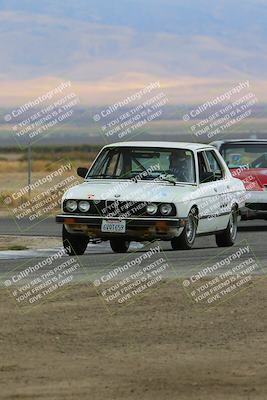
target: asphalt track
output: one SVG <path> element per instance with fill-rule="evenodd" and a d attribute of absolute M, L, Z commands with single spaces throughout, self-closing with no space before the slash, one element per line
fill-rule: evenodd
<path fill-rule="evenodd" d="M 224 251 L 226 251 L 225 255 L 232 253 L 240 247 L 248 244 L 255 255 L 261 268 L 255 272 L 263 275 L 267 273 L 267 222 L 257 220 L 253 221 L 240 222 L 237 240 L 234 248 L 228 249 L 216 247 L 214 236 L 197 238 L 193 249 L 189 251 L 172 251 L 169 243 L 159 242 L 165 255 L 172 267 L 174 274 L 170 273 L 170 277 L 187 277 L 191 270 L 199 269 L 201 265 L 214 257 L 224 257 Z M 104 242 L 96 245 L 89 245 L 86 252 L 83 256 L 79 256 L 79 261 L 83 268 L 75 274 L 75 281 L 91 281 L 99 271 L 106 271 L 110 270 L 111 266 L 118 265 L 135 258 L 139 253 L 143 253 L 147 249 L 138 244 L 133 244 L 130 250 L 127 254 L 114 254 L 111 250 L 108 242 Z M 31 266 L 60 250 L 60 245 L 58 248 L 39 251 L 18 251 L 0 252 L 0 276 L 1 280 L 6 274 L 14 270 L 22 270 L 29 266 Z M 19 230 L 18 227 L 11 218 L 5 217 L 0 219 L 0 235 L 7 235 L 53 236 L 56 237 L 61 237 L 61 226 L 55 223 L 53 218 L 49 218 L 30 227 L 22 224 Z M 62 257 L 68 259 L 67 255 Z"/>

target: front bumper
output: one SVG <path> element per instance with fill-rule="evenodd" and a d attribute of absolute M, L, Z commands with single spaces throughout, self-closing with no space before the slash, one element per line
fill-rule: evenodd
<path fill-rule="evenodd" d="M 187 218 L 153 218 L 147 217 L 125 218 L 121 219 L 126 221 L 126 233 L 121 233 L 101 232 L 102 220 L 113 220 L 117 218 L 111 218 L 91 216 L 61 214 L 56 216 L 56 222 L 59 223 L 64 224 L 68 232 L 75 234 L 85 234 L 91 238 L 98 238 L 107 239 L 120 237 L 131 240 L 142 240 L 161 239 L 169 240 L 179 235 L 187 222 Z M 118 217 L 117 220 L 121 220 Z"/>
<path fill-rule="evenodd" d="M 247 196 L 245 206 L 246 207 L 242 208 L 241 213 L 242 219 L 266 219 L 267 217 L 267 191 L 248 191 L 246 192 Z"/>

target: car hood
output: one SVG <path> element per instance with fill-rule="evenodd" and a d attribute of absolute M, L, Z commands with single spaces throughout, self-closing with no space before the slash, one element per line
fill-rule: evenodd
<path fill-rule="evenodd" d="M 64 194 L 63 199 L 100 200 L 136 201 L 157 202 L 175 202 L 184 201 L 188 196 L 190 194 L 195 191 L 197 187 L 193 185 L 186 185 L 180 184 L 174 185 L 167 182 L 161 182 L 157 183 L 149 181 L 136 183 L 131 181 L 119 181 L 113 182 L 101 181 L 103 182 L 90 181 L 73 187 Z"/>
<path fill-rule="evenodd" d="M 263 190 L 267 184 L 267 169 L 265 168 L 250 168 L 242 170 L 239 168 L 235 169 L 233 168 L 230 170 L 233 176 L 243 181 L 245 186 L 247 190 Z"/>

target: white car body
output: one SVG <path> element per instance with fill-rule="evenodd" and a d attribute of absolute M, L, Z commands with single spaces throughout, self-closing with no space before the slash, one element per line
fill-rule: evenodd
<path fill-rule="evenodd" d="M 190 210 L 195 209 L 197 213 L 197 229 L 196 234 L 210 234 L 222 231 L 227 228 L 232 208 L 238 210 L 244 206 L 243 196 L 245 192 L 243 183 L 238 179 L 233 178 L 219 152 L 210 145 L 192 143 L 166 142 L 124 142 L 111 144 L 104 147 L 99 154 L 106 149 L 123 148 L 121 147 L 156 149 L 179 149 L 192 152 L 194 161 L 196 178 L 194 183 L 180 182 L 175 183 L 163 180 L 104 179 L 87 179 L 82 183 L 69 189 L 64 195 L 62 201 L 62 213 L 56 217 L 56 222 L 64 224 L 66 230 L 71 234 L 78 234 L 87 235 L 90 240 L 98 239 L 107 240 L 120 237 L 136 241 L 151 241 L 156 239 L 169 240 L 179 236 L 185 228 Z M 198 159 L 199 152 L 208 161 L 206 155 L 211 151 L 215 153 L 223 172 L 222 179 L 200 183 Z M 142 202 L 149 204 L 172 204 L 172 216 L 156 215 L 137 215 L 133 212 L 129 214 L 121 212 L 121 205 L 129 203 L 134 205 Z M 67 200 L 88 201 L 91 205 L 88 213 L 78 211 L 72 212 L 66 212 L 64 206 Z M 122 227 L 124 222 L 126 228 L 121 231 L 112 231 L 112 225 L 102 225 L 109 221 Z M 92 211 L 92 203 L 97 209 L 97 213 Z M 104 214 L 100 212 L 97 205 L 101 205 Z M 106 231 L 105 227 L 110 227 L 110 231 Z M 113 212 L 117 206 L 117 214 Z M 94 167 L 95 161 L 89 171 Z M 161 213 L 158 208 L 156 213 Z M 109 208 L 109 204 L 113 206 Z"/>

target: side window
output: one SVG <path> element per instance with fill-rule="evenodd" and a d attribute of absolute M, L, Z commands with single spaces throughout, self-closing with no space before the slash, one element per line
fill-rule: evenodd
<path fill-rule="evenodd" d="M 210 171 L 215 173 L 215 175 L 216 179 L 222 179 L 224 176 L 224 171 L 222 166 L 220 163 L 214 150 L 210 150 L 205 152 L 206 154 L 209 165 L 209 167 Z"/>
<path fill-rule="evenodd" d="M 198 152 L 197 157 L 198 157 L 198 161 L 199 177 L 199 181 L 202 182 L 205 180 L 205 175 L 208 171 L 207 172 L 207 167 L 204 156 L 204 152 Z"/>

